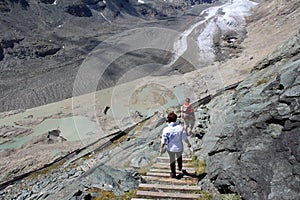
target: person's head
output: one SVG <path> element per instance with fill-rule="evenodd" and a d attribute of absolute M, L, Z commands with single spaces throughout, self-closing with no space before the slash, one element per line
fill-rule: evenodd
<path fill-rule="evenodd" d="M 186 98 L 186 102 L 190 103 L 190 98 Z"/>
<path fill-rule="evenodd" d="M 177 118 L 177 115 L 173 112 L 172 112 L 168 114 L 167 119 L 168 123 L 172 122 L 176 122 Z"/>

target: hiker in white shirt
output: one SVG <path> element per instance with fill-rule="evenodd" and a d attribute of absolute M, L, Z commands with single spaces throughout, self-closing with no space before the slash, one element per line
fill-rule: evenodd
<path fill-rule="evenodd" d="M 182 169 L 182 160 L 183 144 L 182 140 L 184 140 L 188 145 L 188 147 L 192 147 L 188 139 L 185 131 L 183 127 L 180 125 L 176 123 L 177 117 L 177 115 L 173 112 L 169 113 L 167 118 L 168 124 L 168 126 L 163 129 L 160 148 L 160 156 L 162 153 L 163 149 L 166 144 L 167 146 L 167 151 L 169 155 L 170 159 L 170 166 L 171 172 L 170 176 L 173 178 L 176 178 L 176 170 L 175 157 L 176 157 L 178 165 L 178 170 L 181 171 Z"/>

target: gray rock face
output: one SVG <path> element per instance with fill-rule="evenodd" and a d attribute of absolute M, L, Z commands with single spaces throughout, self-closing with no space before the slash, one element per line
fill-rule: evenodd
<path fill-rule="evenodd" d="M 295 199 L 299 198 L 300 187 L 299 186 L 300 175 L 299 171 L 300 165 L 300 150 L 299 146 L 300 120 L 300 114 L 299 99 L 300 95 L 299 76 L 300 72 L 299 49 L 300 45 L 299 40 L 300 33 L 290 40 L 279 52 L 275 52 L 271 57 L 272 62 L 263 62 L 270 64 L 263 67 L 264 69 L 255 73 L 239 85 L 236 92 L 231 96 L 226 98 L 232 103 L 225 111 L 226 117 L 223 128 L 218 141 L 214 148 L 209 154 L 207 162 L 207 171 L 209 178 L 216 188 L 222 193 L 228 193 L 237 192 L 245 199 Z M 284 62 L 279 58 L 273 55 L 290 55 L 290 59 L 288 59 Z M 290 46 L 294 48 L 287 48 Z M 275 62 L 281 60 L 281 62 Z"/>
<path fill-rule="evenodd" d="M 98 197 L 102 190 L 114 193 L 118 198 L 126 192 L 136 189 L 142 180 L 140 175 L 138 169 L 147 165 L 151 164 L 152 159 L 158 155 L 161 131 L 166 124 L 163 124 L 164 120 L 157 113 L 151 120 L 146 122 L 143 127 L 137 129 L 133 129 L 131 133 L 122 141 L 118 143 L 111 143 L 109 149 L 96 150 L 88 156 L 82 154 L 80 158 L 72 158 L 61 165 L 57 163 L 51 166 L 45 172 L 39 171 L 31 178 L 26 178 L 17 182 L 10 187 L 6 187 L 0 195 L 0 199 L 14 199 L 18 198 L 22 199 L 83 199 L 91 197 Z M 59 142 L 60 136 L 60 130 L 56 129 L 35 138 L 31 143 L 38 144 L 42 144 Z M 9 152 L 0 152 L 0 156 L 4 157 L 9 155 Z M 14 173 L 20 171 L 28 165 L 15 169 Z"/>
<path fill-rule="evenodd" d="M 131 167 L 137 168 L 141 168 L 141 167 L 149 165 L 151 161 L 149 157 L 150 156 L 142 155 L 138 157 L 137 157 L 133 159 L 132 159 L 131 163 Z"/>
<path fill-rule="evenodd" d="M 210 122 L 210 116 L 207 111 L 208 111 L 208 108 L 204 107 L 206 106 L 201 106 L 198 111 L 197 123 L 198 123 L 195 128 L 194 133 L 193 135 L 200 139 L 207 133 L 207 129 Z"/>
<path fill-rule="evenodd" d="M 86 188 L 97 188 L 105 190 L 114 192 L 114 194 L 119 195 L 130 190 L 137 188 L 139 182 L 138 181 L 135 177 L 131 175 L 130 171 L 122 170 L 103 165 L 96 168 L 91 174 L 84 178 L 81 182 Z"/>

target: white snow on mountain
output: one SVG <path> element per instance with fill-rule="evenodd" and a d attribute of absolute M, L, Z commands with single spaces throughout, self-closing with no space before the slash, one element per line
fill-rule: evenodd
<path fill-rule="evenodd" d="M 223 32 L 224 31 L 234 30 L 238 32 L 242 30 L 245 25 L 245 17 L 250 14 L 251 8 L 258 4 L 252 1 L 244 0 L 235 0 L 231 2 L 218 7 L 208 8 L 206 12 L 210 18 L 206 17 L 207 20 L 209 21 L 205 28 L 198 37 L 197 40 L 199 48 L 199 55 L 200 59 L 214 58 L 213 41 L 214 35 L 219 31 Z"/>
<path fill-rule="evenodd" d="M 220 31 L 230 31 L 228 30 L 242 31 L 245 24 L 245 17 L 250 14 L 250 9 L 258 4 L 248 0 L 234 0 L 219 6 L 211 7 L 201 12 L 200 16 L 206 16 L 202 20 L 194 24 L 188 29 L 179 35 L 173 46 L 173 53 L 174 55 L 169 65 L 170 66 L 176 62 L 176 60 L 186 52 L 188 48 L 187 39 L 194 31 L 198 30 L 200 32 L 194 34 L 198 35 L 197 40 L 199 51 L 198 55 L 200 60 L 213 60 L 215 56 L 214 48 L 214 38 L 216 34 L 220 33 Z M 205 28 L 196 29 L 200 26 L 202 26 Z"/>

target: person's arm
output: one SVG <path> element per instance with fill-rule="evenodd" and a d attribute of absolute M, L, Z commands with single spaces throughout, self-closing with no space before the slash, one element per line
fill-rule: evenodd
<path fill-rule="evenodd" d="M 184 140 L 188 145 L 189 149 L 191 146 L 191 145 L 187 137 L 185 130 L 183 128 L 182 135 L 182 136 Z"/>
<path fill-rule="evenodd" d="M 186 143 L 187 143 L 189 148 L 191 147 L 191 145 L 188 139 L 187 138 Z"/>
<path fill-rule="evenodd" d="M 160 151 L 159 155 L 161 156 L 163 152 L 163 149 L 166 144 L 168 140 L 168 139 L 166 135 L 165 130 L 164 128 L 161 140 Z"/>
<path fill-rule="evenodd" d="M 161 156 L 163 151 L 163 147 L 164 149 L 165 144 L 161 143 L 160 147 L 160 151 L 159 156 Z"/>

